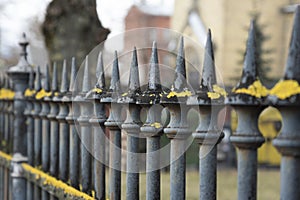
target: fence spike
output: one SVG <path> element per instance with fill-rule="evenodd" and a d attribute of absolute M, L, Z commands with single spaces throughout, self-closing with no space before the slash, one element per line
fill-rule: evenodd
<path fill-rule="evenodd" d="M 119 73 L 118 56 L 117 51 L 115 51 L 115 57 L 112 68 L 112 76 L 110 86 L 110 88 L 108 88 L 114 92 L 121 92 L 120 82 Z"/>
<path fill-rule="evenodd" d="M 211 90 L 213 85 L 216 84 L 216 77 L 214 59 L 214 53 L 212 41 L 211 36 L 211 31 L 209 28 L 207 35 L 207 39 L 205 49 L 204 62 L 203 67 L 202 76 L 200 84 L 200 89 L 203 91 L 209 91 Z"/>
<path fill-rule="evenodd" d="M 184 44 L 184 40 L 183 36 L 181 36 L 180 41 L 179 48 L 176 61 L 176 68 L 175 72 L 176 72 L 175 76 L 174 85 L 175 90 L 181 91 L 185 88 L 187 87 L 186 78 L 186 73 L 185 56 Z"/>
<path fill-rule="evenodd" d="M 68 90 L 69 85 L 68 82 L 67 66 L 67 63 L 66 58 L 63 62 L 62 76 L 61 83 L 61 87 L 60 92 L 63 93 L 67 92 Z"/>
<path fill-rule="evenodd" d="M 292 35 L 290 43 L 290 47 L 288 56 L 286 66 L 285 72 L 284 79 L 288 79 L 297 80 L 299 83 L 300 81 L 300 55 L 299 57 L 300 51 L 300 6 L 298 5 L 295 12 L 294 22 L 293 26 Z"/>
<path fill-rule="evenodd" d="M 36 72 L 35 85 L 35 90 L 37 91 L 41 90 L 41 77 L 40 66 L 37 66 Z"/>
<path fill-rule="evenodd" d="M 97 85 L 96 84 L 97 88 L 105 89 L 104 88 L 106 87 L 105 82 L 104 66 L 103 65 L 103 55 L 101 51 L 100 51 L 98 56 L 97 65 L 96 71 Z"/>
<path fill-rule="evenodd" d="M 257 73 L 257 67 L 256 54 L 255 37 L 255 33 L 254 20 L 251 20 L 251 22 L 249 30 L 245 57 L 244 62 L 243 70 L 241 79 L 236 88 L 246 88 L 252 84 L 257 78 L 258 74 Z"/>
<path fill-rule="evenodd" d="M 83 76 L 82 91 L 83 92 L 88 92 L 91 88 L 89 73 L 89 69 L 88 56 L 86 56 L 85 63 L 84 73 Z"/>
<path fill-rule="evenodd" d="M 76 78 L 76 62 L 75 57 L 72 57 L 71 66 L 71 73 L 70 80 L 69 91 L 72 92 L 76 91 L 77 89 L 77 85 L 79 85 L 75 82 Z"/>
<path fill-rule="evenodd" d="M 50 90 L 50 79 L 49 70 L 49 66 L 47 63 L 46 68 L 45 77 L 44 86 L 43 87 L 46 92 L 49 92 Z"/>
<path fill-rule="evenodd" d="M 155 41 L 154 40 L 152 48 L 152 52 L 150 62 L 149 76 L 148 89 L 158 91 L 162 90 L 161 89 L 160 76 L 158 60 L 157 45 Z"/>
<path fill-rule="evenodd" d="M 51 88 L 53 92 L 59 91 L 58 90 L 58 85 L 57 80 L 58 78 L 57 75 L 58 77 L 57 72 L 57 63 L 55 62 L 53 63 L 53 67 L 52 82 L 52 86 Z"/>
<path fill-rule="evenodd" d="M 129 78 L 129 90 L 133 92 L 135 92 L 140 89 L 139 74 L 138 64 L 137 55 L 137 51 L 135 46 L 133 51 L 132 58 L 132 59 Z"/>

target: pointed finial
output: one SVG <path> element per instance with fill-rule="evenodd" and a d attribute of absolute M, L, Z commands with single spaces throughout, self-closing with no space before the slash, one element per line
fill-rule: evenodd
<path fill-rule="evenodd" d="M 112 75 L 111 79 L 110 88 L 108 88 L 114 92 L 121 92 L 120 82 L 119 73 L 118 56 L 117 51 L 115 51 L 115 57 L 112 68 Z"/>
<path fill-rule="evenodd" d="M 184 42 L 183 36 L 181 36 L 180 41 L 179 48 L 176 61 L 176 66 L 174 84 L 174 89 L 180 91 L 187 87 L 186 80 L 186 72 L 185 59 Z"/>
<path fill-rule="evenodd" d="M 22 51 L 20 55 L 23 56 L 26 61 L 27 61 L 27 47 L 29 43 L 26 37 L 26 35 L 24 32 L 22 35 L 22 39 L 19 43 L 19 44 L 22 48 Z"/>
<path fill-rule="evenodd" d="M 76 62 L 75 57 L 72 57 L 71 64 L 71 71 L 70 82 L 69 91 L 72 92 L 76 91 L 77 89 L 77 83 L 75 83 L 76 77 Z"/>
<path fill-rule="evenodd" d="M 209 28 L 207 35 L 207 39 L 205 49 L 204 61 L 203 66 L 202 76 L 200 84 L 200 89 L 202 90 L 209 91 L 211 90 L 213 85 L 216 84 L 216 76 L 214 60 L 214 53 L 212 39 L 211 35 L 211 31 Z"/>
<path fill-rule="evenodd" d="M 51 89 L 53 92 L 57 92 L 58 90 L 58 79 L 57 68 L 57 64 L 55 61 L 53 64 L 53 68 L 52 81 L 52 85 Z"/>
<path fill-rule="evenodd" d="M 29 75 L 29 81 L 28 86 L 30 90 L 33 90 L 34 88 L 34 72 L 32 68 L 31 69 Z"/>
<path fill-rule="evenodd" d="M 254 20 L 251 20 L 248 37 L 246 51 L 244 62 L 243 71 L 241 79 L 238 85 L 237 84 L 237 88 L 246 88 L 256 80 L 258 74 L 257 73 L 256 54 L 255 35 L 255 33 Z"/>
<path fill-rule="evenodd" d="M 160 75 L 159 70 L 158 59 L 157 46 L 155 41 L 154 40 L 152 48 L 152 52 L 150 62 L 149 76 L 148 89 L 153 90 L 157 90 L 157 91 L 161 90 Z"/>
<path fill-rule="evenodd" d="M 300 36 L 300 7 L 299 4 L 296 8 L 295 14 L 294 17 L 294 21 L 291 39 L 290 43 L 289 52 L 286 65 L 284 79 L 291 79 L 296 80 L 300 83 Z"/>
<path fill-rule="evenodd" d="M 96 73 L 97 83 L 96 87 L 99 88 L 104 89 L 105 87 L 105 76 L 104 72 L 103 57 L 102 53 L 100 50 L 98 57 L 97 64 Z"/>
<path fill-rule="evenodd" d="M 35 91 L 40 91 L 41 89 L 41 77 L 40 66 L 37 66 L 36 73 L 35 82 L 35 86 L 34 87 Z"/>
<path fill-rule="evenodd" d="M 91 88 L 89 73 L 89 69 L 88 56 L 86 56 L 85 61 L 85 65 L 83 77 L 82 90 L 82 92 L 88 92 Z"/>
<path fill-rule="evenodd" d="M 47 63 L 46 67 L 45 78 L 44 82 L 44 86 L 43 87 L 46 92 L 49 92 L 50 90 L 50 79 L 49 70 L 49 66 Z"/>
<path fill-rule="evenodd" d="M 136 47 L 134 47 L 132 59 L 130 71 L 129 80 L 129 91 L 135 92 L 140 89 L 139 74 L 138 63 L 137 56 L 137 52 Z"/>
<path fill-rule="evenodd" d="M 69 85 L 68 82 L 67 66 L 67 62 L 66 59 L 64 59 L 63 64 L 62 72 L 61 87 L 60 92 L 63 93 L 67 92 L 68 90 Z"/>

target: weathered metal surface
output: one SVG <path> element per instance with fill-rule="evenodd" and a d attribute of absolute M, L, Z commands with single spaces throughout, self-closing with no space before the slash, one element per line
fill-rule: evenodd
<path fill-rule="evenodd" d="M 137 98 L 137 103 L 144 107 L 147 111 L 147 117 L 146 121 L 143 125 L 140 130 L 142 135 L 146 137 L 147 143 L 146 168 L 147 175 L 146 176 L 146 200 L 155 199 L 160 199 L 160 151 L 159 153 L 160 145 L 160 136 L 162 135 L 163 127 L 161 123 L 161 114 L 163 107 L 159 105 L 161 97 L 163 93 L 162 86 L 160 82 L 160 77 L 158 60 L 157 47 L 156 42 L 153 42 L 151 58 L 150 59 L 149 77 L 147 89 Z"/>
<path fill-rule="evenodd" d="M 97 199 L 106 200 L 106 179 L 105 181 L 106 176 L 105 154 L 106 150 L 105 145 L 105 139 L 106 139 L 104 122 L 106 121 L 106 113 L 105 104 L 100 102 L 101 96 L 105 95 L 106 91 L 104 71 L 102 52 L 100 52 L 98 56 L 97 66 L 96 71 L 96 77 L 97 79 L 96 84 L 92 90 L 88 93 L 86 97 L 88 100 L 93 102 L 93 110 L 94 116 L 88 122 L 93 125 L 93 153 L 94 157 L 93 168 L 93 174 L 94 178 L 93 187 L 95 191 L 95 196 Z"/>
<path fill-rule="evenodd" d="M 75 98 L 73 93 L 76 92 L 77 86 L 75 81 L 77 72 L 76 71 L 76 66 L 75 59 L 73 56 L 71 66 L 71 75 L 70 80 L 69 91 L 64 97 L 64 101 L 68 103 L 69 112 L 68 116 L 66 116 L 67 123 L 69 124 L 70 138 L 70 163 L 69 167 L 70 175 L 70 185 L 75 188 L 79 190 L 80 178 L 80 139 L 75 124 L 80 112 L 79 108 L 77 104 L 72 102 Z"/>
<path fill-rule="evenodd" d="M 118 57 L 117 52 L 115 52 L 115 56 L 112 68 L 112 76 L 110 86 L 105 96 L 101 98 L 101 102 L 106 103 L 110 109 L 109 117 L 104 124 L 110 131 L 109 139 L 110 137 L 110 159 L 109 157 L 110 165 L 110 176 L 109 197 L 110 199 L 117 200 L 121 199 L 121 147 L 121 126 L 122 122 L 121 113 L 121 105 L 117 103 L 118 97 L 121 93 L 119 70 Z"/>
<path fill-rule="evenodd" d="M 199 89 L 196 94 L 189 97 L 188 101 L 188 105 L 199 105 L 200 123 L 196 130 L 193 134 L 194 139 L 200 145 L 199 154 L 199 162 L 200 184 L 200 200 L 216 199 L 216 189 L 217 178 L 216 174 L 217 166 L 217 158 L 216 151 L 217 145 L 223 137 L 223 133 L 218 127 L 218 115 L 224 104 L 224 100 L 226 93 L 224 89 L 217 85 L 216 74 L 215 69 L 214 58 L 214 54 L 213 47 L 210 30 L 208 30 L 207 40 L 205 50 L 203 69 L 202 76 Z"/>
<path fill-rule="evenodd" d="M 91 87 L 89 71 L 88 55 L 85 60 L 84 72 L 82 82 L 82 86 L 81 91 L 79 95 L 75 97 L 75 102 L 79 103 L 80 111 L 80 115 L 77 119 L 81 129 L 80 133 L 81 143 L 81 168 L 80 168 L 82 180 L 81 179 L 82 191 L 88 194 L 91 194 L 92 186 L 92 172 L 91 174 L 92 166 L 92 158 L 89 151 L 91 149 L 92 141 L 92 128 L 89 123 L 91 117 L 93 112 L 93 106 L 91 102 L 85 100 L 86 94 L 90 91 Z"/>
<path fill-rule="evenodd" d="M 66 120 L 66 118 L 69 113 L 67 102 L 64 101 L 64 97 L 68 91 L 69 89 L 69 84 L 67 68 L 67 63 L 64 59 L 62 71 L 61 85 L 60 90 L 58 95 L 53 98 L 53 101 L 57 103 L 59 106 L 59 111 L 57 116 L 56 117 L 59 123 L 59 165 L 58 163 L 59 171 L 59 179 L 65 182 L 67 182 L 69 178 L 69 126 Z"/>
<path fill-rule="evenodd" d="M 279 134 L 275 140 L 273 140 L 273 144 L 282 155 L 281 164 L 281 179 L 280 198 L 284 200 L 286 199 L 293 200 L 300 199 L 300 193 L 299 189 L 300 185 L 300 174 L 299 170 L 300 166 L 300 140 L 299 131 L 300 127 L 299 120 L 300 114 L 299 110 L 300 102 L 299 96 L 300 70 L 300 6 L 297 6 L 294 19 L 294 22 L 287 61 L 283 79 L 277 83 L 271 91 L 275 91 L 268 97 L 273 106 L 279 110 L 282 116 L 282 128 Z"/>
<path fill-rule="evenodd" d="M 57 65 L 58 64 L 54 63 L 53 66 L 51 87 L 52 97 L 47 98 L 44 100 L 50 101 L 50 112 L 47 116 L 47 117 L 50 121 L 50 171 L 49 169 L 50 175 L 51 175 L 57 178 L 58 178 L 58 171 L 59 151 L 59 125 L 57 120 L 56 117 L 59 111 L 59 107 L 57 103 L 54 101 L 54 97 L 58 94 Z"/>
<path fill-rule="evenodd" d="M 139 76 L 138 62 L 137 57 L 137 53 L 136 48 L 134 48 L 132 58 L 130 70 L 128 87 L 128 91 L 124 93 L 120 99 L 119 97 L 119 103 L 123 103 L 126 108 L 127 113 L 127 117 L 122 125 L 122 129 L 126 131 L 127 135 L 127 166 L 126 189 L 126 199 L 139 199 L 139 169 L 140 171 L 138 154 L 139 148 L 139 139 L 140 128 L 142 124 L 140 120 L 140 113 L 141 107 L 136 104 L 136 98 L 141 94 Z"/>
<path fill-rule="evenodd" d="M 185 179 L 186 165 L 185 153 L 187 146 L 187 139 L 191 133 L 188 127 L 187 118 L 187 114 L 189 110 L 186 104 L 187 99 L 191 94 L 191 92 L 187 85 L 186 74 L 185 60 L 184 45 L 183 36 L 180 40 L 179 48 L 177 56 L 176 65 L 175 78 L 171 88 L 171 90 L 168 94 L 164 94 L 162 98 L 161 103 L 167 107 L 170 113 L 171 118 L 169 123 L 165 129 L 164 127 L 164 132 L 171 141 L 171 150 L 170 185 L 171 195 L 170 199 L 185 199 L 186 194 L 186 177 Z"/>
<path fill-rule="evenodd" d="M 253 22 L 252 21 L 250 26 L 246 52 L 242 77 L 236 88 L 233 91 L 226 100 L 228 104 L 233 106 L 237 113 L 238 119 L 238 126 L 236 132 L 230 137 L 230 141 L 238 148 L 238 199 L 257 199 L 257 150 L 264 142 L 264 138 L 258 128 L 258 118 L 260 114 L 266 106 L 264 102 L 266 95 L 266 89 L 261 83 L 258 76 L 256 62 L 255 32 Z"/>

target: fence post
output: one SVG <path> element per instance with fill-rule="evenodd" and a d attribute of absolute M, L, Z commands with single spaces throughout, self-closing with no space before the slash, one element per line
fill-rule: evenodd
<path fill-rule="evenodd" d="M 51 90 L 52 94 L 51 98 L 47 99 L 50 103 L 50 112 L 47 116 L 50 121 L 51 121 L 50 128 L 51 132 L 50 133 L 50 152 L 51 150 L 50 157 L 50 175 L 55 177 L 58 178 L 58 174 L 59 148 L 59 124 L 56 118 L 57 115 L 59 110 L 58 104 L 54 101 L 58 93 L 57 68 L 57 64 L 53 63 L 52 79 L 51 86 Z"/>
<path fill-rule="evenodd" d="M 71 75 L 70 80 L 69 91 L 67 95 L 65 96 L 66 100 L 68 100 L 69 113 L 66 119 L 69 125 L 70 135 L 70 164 L 69 168 L 70 172 L 70 182 L 71 186 L 77 189 L 79 189 L 79 185 L 80 173 L 79 169 L 80 159 L 80 141 L 77 129 L 76 130 L 75 122 L 79 116 L 80 111 L 78 105 L 74 104 L 73 103 L 74 97 L 73 96 L 76 91 L 77 87 L 77 83 L 75 83 L 76 76 L 77 72 L 76 71 L 76 66 L 75 59 L 73 56 L 71 66 Z"/>
<path fill-rule="evenodd" d="M 185 60 L 184 45 L 183 37 L 181 37 L 176 62 L 176 67 L 175 76 L 174 80 L 172 84 L 171 91 L 167 94 L 163 95 L 161 103 L 166 106 L 170 112 L 170 121 L 166 128 L 164 128 L 164 132 L 171 141 L 171 145 L 170 176 L 170 189 L 171 193 L 170 199 L 174 200 L 177 199 L 186 199 L 186 157 L 185 152 L 187 149 L 187 139 L 191 134 L 187 122 L 187 114 L 189 110 L 186 104 L 187 98 L 192 94 L 187 85 L 186 74 Z"/>
<path fill-rule="evenodd" d="M 39 115 L 42 120 L 42 169 L 45 173 L 49 171 L 50 157 L 50 122 L 47 117 L 49 113 L 50 109 L 49 103 L 46 99 L 47 97 L 51 95 L 50 88 L 49 66 L 47 64 L 46 69 L 45 78 L 43 84 L 42 90 L 38 93 L 37 92 L 36 98 L 41 100 L 41 111 Z M 49 199 L 49 195 L 47 191 L 43 190 L 42 191 L 41 198 L 44 200 Z"/>
<path fill-rule="evenodd" d="M 134 199 L 139 200 L 139 168 L 140 170 L 139 163 L 138 155 L 139 149 L 139 134 L 142 123 L 140 120 L 140 110 L 141 110 L 140 106 L 136 104 L 136 100 L 137 96 L 139 96 L 141 92 L 140 88 L 139 75 L 138 65 L 137 54 L 136 48 L 134 48 L 130 70 L 128 88 L 128 92 L 123 93 L 121 98 L 119 99 L 119 103 L 126 105 L 127 113 L 127 117 L 123 124 L 122 123 L 122 128 L 126 131 L 127 135 L 127 166 L 126 189 L 126 199 Z"/>
<path fill-rule="evenodd" d="M 226 102 L 236 110 L 238 119 L 238 126 L 236 132 L 230 137 L 230 141 L 237 147 L 238 163 L 238 199 L 248 199 L 255 200 L 257 197 L 257 150 L 264 142 L 264 138 L 258 128 L 258 119 L 260 114 L 266 106 L 264 103 L 264 99 L 267 94 L 267 90 L 260 82 L 257 72 L 256 60 L 255 33 L 254 26 L 252 21 L 250 26 L 244 65 L 242 77 L 240 81 L 232 93 L 228 97 Z M 255 88 L 254 90 L 250 88 Z"/>
<path fill-rule="evenodd" d="M 289 52 L 286 65 L 284 78 L 275 85 L 271 92 L 271 96 L 268 97 L 272 103 L 280 112 L 282 116 L 282 128 L 280 133 L 274 141 L 273 139 L 273 144 L 282 155 L 280 171 L 281 171 L 281 178 L 280 199 L 285 200 L 293 200 L 300 199 L 300 157 L 300 138 L 299 134 L 300 126 L 299 120 L 300 116 L 299 107 L 299 101 L 300 65 L 300 14 L 300 6 L 297 6 L 294 18 L 294 22 Z M 297 85 L 297 88 L 296 88 L 291 85 Z"/>
<path fill-rule="evenodd" d="M 117 200 L 121 199 L 121 140 L 121 126 L 122 122 L 121 113 L 121 105 L 117 103 L 118 97 L 121 92 L 119 72 L 118 57 L 117 52 L 115 52 L 115 56 L 112 68 L 112 76 L 111 80 L 110 87 L 105 96 L 101 100 L 101 102 L 106 103 L 110 107 L 110 111 L 109 116 L 105 123 L 104 123 L 106 127 L 110 130 L 110 136 L 109 134 L 110 140 L 110 169 L 111 167 L 110 176 L 110 199 Z"/>
<path fill-rule="evenodd" d="M 75 101 L 79 103 L 80 109 L 80 115 L 77 119 L 78 122 L 81 128 L 80 134 L 81 142 L 81 167 L 82 187 L 82 191 L 88 194 L 91 194 L 92 186 L 92 179 L 91 175 L 92 175 L 91 171 L 92 167 L 91 168 L 92 162 L 92 158 L 90 154 L 89 150 L 91 150 L 92 138 L 92 130 L 89 121 L 92 116 L 93 109 L 92 104 L 91 102 L 87 101 L 85 97 L 88 92 L 90 91 L 91 87 L 89 72 L 88 56 L 86 56 L 85 61 L 84 71 L 82 83 L 81 93 L 77 96 L 76 97 Z"/>
<path fill-rule="evenodd" d="M 137 103 L 144 107 L 147 111 L 147 118 L 145 123 L 141 128 L 141 134 L 145 136 L 147 141 L 146 170 L 146 200 L 156 199 L 160 199 L 160 151 L 159 153 L 160 145 L 160 136 L 162 135 L 163 127 L 161 123 L 161 114 L 163 107 L 159 105 L 161 96 L 163 92 L 160 79 L 157 50 L 156 42 L 153 42 L 152 51 L 150 62 L 148 86 L 146 90 L 141 93 L 143 94 L 139 96 Z"/>
<path fill-rule="evenodd" d="M 26 162 L 27 151 L 27 147 L 26 143 L 27 141 L 26 128 L 25 122 L 26 118 L 24 114 L 24 111 L 26 104 L 25 98 L 23 94 L 25 90 L 28 86 L 29 74 L 31 70 L 31 66 L 28 64 L 26 48 L 29 43 L 26 39 L 24 33 L 24 40 L 19 43 L 22 47 L 21 57 L 18 64 L 15 66 L 10 68 L 7 72 L 8 75 L 14 84 L 14 90 L 15 94 L 13 103 L 15 119 L 14 120 L 14 131 L 13 135 L 14 139 L 13 150 L 12 169 L 12 173 L 11 175 L 13 180 L 12 185 L 13 199 L 17 200 L 24 199 L 24 195 L 26 198 L 26 181 L 24 177 L 23 172 L 21 165 L 22 162 Z"/>
<path fill-rule="evenodd" d="M 58 159 L 59 159 L 58 163 L 59 169 L 59 179 L 63 181 L 63 182 L 67 182 L 69 177 L 69 171 L 68 173 L 69 165 L 69 125 L 67 124 L 66 117 L 69 114 L 67 102 L 64 101 L 64 97 L 67 92 L 68 92 L 69 88 L 68 76 L 67 71 L 67 63 L 65 59 L 63 62 L 62 74 L 61 83 L 60 93 L 59 91 L 58 95 L 53 98 L 53 101 L 59 105 L 59 111 L 57 116 L 56 117 L 59 123 L 59 155 Z"/>
<path fill-rule="evenodd" d="M 24 113 L 24 114 L 27 118 L 27 147 L 28 163 L 29 165 L 34 166 L 34 120 L 31 114 L 32 108 L 33 110 L 33 105 L 32 101 L 33 101 L 35 95 L 34 86 L 34 72 L 32 69 L 30 72 L 28 89 L 24 92 L 24 96 L 26 97 L 26 107 Z M 33 199 L 33 192 L 34 190 L 33 183 L 29 182 L 27 182 L 27 199 Z"/>
<path fill-rule="evenodd" d="M 105 200 L 106 198 L 105 179 L 106 175 L 105 168 L 105 157 L 106 147 L 105 149 L 106 142 L 105 144 L 106 139 L 104 122 L 106 121 L 106 112 L 104 103 L 100 102 L 102 96 L 106 94 L 105 78 L 104 73 L 104 68 L 103 63 L 102 52 L 100 52 L 98 56 L 96 72 L 96 77 L 97 79 L 96 84 L 90 93 L 87 98 L 93 102 L 93 110 L 94 116 L 88 122 L 93 125 L 93 148 L 94 158 L 93 169 L 94 181 L 93 185 L 95 192 L 95 197 L 100 200 Z"/>
<path fill-rule="evenodd" d="M 217 196 L 217 145 L 223 137 L 223 132 L 218 127 L 218 116 L 219 112 L 224 106 L 224 97 L 226 94 L 225 90 L 217 85 L 217 82 L 215 70 L 213 46 L 211 38 L 211 33 L 208 29 L 207 39 L 204 58 L 203 71 L 199 89 L 196 93 L 196 95 L 189 98 L 188 105 L 199 105 L 200 123 L 193 135 L 196 142 L 200 144 L 199 155 L 199 162 L 200 184 L 200 200 L 214 200 Z"/>

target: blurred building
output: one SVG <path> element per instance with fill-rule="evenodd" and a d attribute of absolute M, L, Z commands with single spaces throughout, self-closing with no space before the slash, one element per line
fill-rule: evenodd
<path fill-rule="evenodd" d="M 245 49 L 247 37 L 247 29 L 250 23 L 251 13 L 255 12 L 260 14 L 258 23 L 263 27 L 262 31 L 269 39 L 264 42 L 263 48 L 273 51 L 266 56 L 272 61 L 270 65 L 271 69 L 269 76 L 276 78 L 281 77 L 283 72 L 288 51 L 288 47 L 291 33 L 293 18 L 293 13 L 295 9 L 295 5 L 300 2 L 300 0 L 246 0 L 242 1 L 232 0 L 175 0 L 174 14 L 171 20 L 171 28 L 181 32 L 193 38 L 203 46 L 205 42 L 207 29 L 211 27 L 215 48 L 215 61 L 225 84 L 231 86 L 236 84 L 235 78 L 240 76 L 242 67 L 241 61 L 243 57 L 242 53 Z"/>

